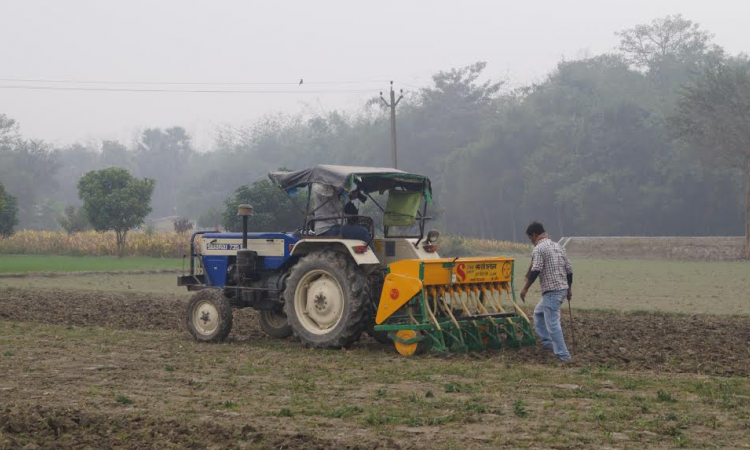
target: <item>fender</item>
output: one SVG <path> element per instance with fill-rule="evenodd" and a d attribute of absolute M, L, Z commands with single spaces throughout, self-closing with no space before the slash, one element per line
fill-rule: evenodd
<path fill-rule="evenodd" d="M 354 248 L 360 246 L 366 245 L 364 241 L 348 239 L 316 239 L 302 239 L 295 244 L 290 253 L 293 256 L 301 256 L 319 249 L 334 249 L 349 254 L 357 265 L 380 265 L 380 261 L 372 250 L 368 247 L 364 253 L 359 253 L 355 252 Z"/>

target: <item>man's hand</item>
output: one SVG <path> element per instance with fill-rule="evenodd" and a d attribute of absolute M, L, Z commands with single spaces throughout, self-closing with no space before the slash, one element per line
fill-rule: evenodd
<path fill-rule="evenodd" d="M 526 300 L 526 296 L 528 292 L 528 288 L 525 287 L 521 290 L 520 294 L 521 300 L 525 302 Z"/>
<path fill-rule="evenodd" d="M 567 296 L 567 300 L 570 302 L 572 299 L 572 287 L 568 289 Z"/>

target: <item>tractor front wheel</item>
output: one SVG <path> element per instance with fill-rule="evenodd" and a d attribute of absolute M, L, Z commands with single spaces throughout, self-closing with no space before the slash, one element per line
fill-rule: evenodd
<path fill-rule="evenodd" d="M 353 344 L 364 330 L 368 316 L 369 288 L 363 271 L 346 255 L 333 251 L 320 251 L 303 256 L 292 269 L 287 281 L 284 295 L 285 301 L 285 312 L 294 333 L 306 347 L 335 348 L 347 347 Z"/>
<path fill-rule="evenodd" d="M 267 335 L 275 338 L 284 339 L 292 335 L 292 329 L 288 322 L 287 316 L 283 311 L 269 310 L 259 310 L 259 323 L 261 328 Z"/>
<path fill-rule="evenodd" d="M 188 330 L 193 337 L 199 341 L 210 342 L 219 342 L 225 340 L 232 328 L 232 313 L 229 301 L 219 289 L 204 289 L 196 293 L 191 299 L 187 309 L 186 317 Z"/>

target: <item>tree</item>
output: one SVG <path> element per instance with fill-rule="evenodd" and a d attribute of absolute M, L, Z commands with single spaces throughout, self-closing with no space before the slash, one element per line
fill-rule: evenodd
<path fill-rule="evenodd" d="M 642 24 L 616 33 L 621 39 L 619 48 L 629 62 L 635 67 L 652 71 L 669 62 L 686 62 L 711 50 L 716 50 L 710 43 L 713 35 L 701 29 L 699 25 L 677 14 L 655 19 L 650 24 Z"/>
<path fill-rule="evenodd" d="M 87 215 L 86 210 L 82 207 L 77 208 L 71 205 L 66 206 L 63 214 L 58 218 L 58 222 L 68 235 L 88 230 L 90 226 Z"/>
<path fill-rule="evenodd" d="M 137 151 L 138 175 L 160 180 L 153 197 L 153 206 L 155 214 L 172 215 L 176 212 L 179 186 L 183 179 L 183 174 L 192 154 L 191 139 L 183 127 L 171 127 L 164 130 L 158 128 L 145 130 L 137 144 Z"/>
<path fill-rule="evenodd" d="M 183 234 L 188 232 L 192 230 L 194 226 L 193 222 L 186 218 L 179 218 L 173 221 L 173 225 L 175 232 L 179 234 Z"/>
<path fill-rule="evenodd" d="M 690 143 L 708 154 L 709 159 L 717 159 L 731 168 L 741 171 L 744 179 L 744 207 L 745 222 L 744 231 L 746 243 L 745 257 L 750 260 L 750 60 L 744 54 L 709 66 L 704 70 L 703 74 L 682 90 L 677 110 L 671 120 L 671 124 L 677 137 Z"/>
<path fill-rule="evenodd" d="M 13 233 L 13 229 L 18 222 L 17 219 L 17 206 L 15 197 L 7 193 L 0 182 L 0 236 L 8 236 Z"/>
<path fill-rule="evenodd" d="M 264 231 L 268 232 L 289 231 L 298 229 L 302 226 L 303 216 L 300 211 L 292 202 L 288 196 L 268 180 L 255 181 L 251 186 L 241 186 L 236 190 L 234 195 L 226 200 L 222 221 L 223 227 L 228 231 L 242 231 L 241 219 L 236 215 L 239 204 L 252 204 L 255 212 L 249 217 L 248 226 L 251 231 Z M 299 193 L 295 202 L 302 207 L 304 199 Z"/>
<path fill-rule="evenodd" d="M 114 231 L 116 235 L 118 252 L 119 257 L 124 256 L 127 232 L 143 223 L 145 218 L 151 211 L 150 201 L 154 191 L 155 180 L 149 179 L 138 179 L 132 176 L 128 170 L 117 168 L 109 168 L 101 170 L 88 172 L 78 182 L 79 197 L 83 201 L 83 205 L 90 223 L 96 231 Z"/>
<path fill-rule="evenodd" d="M 11 138 L 0 144 L 0 178 L 8 192 L 15 196 L 17 201 L 19 222 L 22 228 L 41 229 L 47 229 L 56 227 L 56 219 L 62 209 L 62 205 L 57 205 L 53 198 L 59 187 L 55 175 L 59 167 L 58 152 L 42 141 Z"/>

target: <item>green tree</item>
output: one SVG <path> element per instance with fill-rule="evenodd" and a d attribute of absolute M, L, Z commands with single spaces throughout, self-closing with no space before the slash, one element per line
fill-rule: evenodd
<path fill-rule="evenodd" d="M 83 205 L 90 223 L 96 231 L 112 231 L 116 232 L 118 252 L 119 257 L 124 256 L 127 232 L 143 223 L 145 218 L 151 211 L 150 201 L 154 191 L 155 180 L 149 179 L 138 179 L 132 176 L 128 170 L 117 168 L 110 168 L 101 170 L 88 172 L 78 182 L 79 197 L 83 201 Z"/>
<path fill-rule="evenodd" d="M 76 208 L 73 204 L 66 206 L 63 214 L 58 218 L 58 222 L 68 235 L 70 235 L 74 233 L 88 230 L 90 226 L 85 208 L 81 207 Z"/>
<path fill-rule="evenodd" d="M 17 206 L 15 197 L 7 193 L 0 182 L 0 236 L 8 236 L 12 234 L 14 228 L 17 224 Z"/>
<path fill-rule="evenodd" d="M 248 224 L 249 231 L 266 232 L 293 231 L 302 227 L 303 216 L 297 206 L 293 204 L 289 197 L 276 186 L 268 180 L 259 180 L 248 186 L 242 186 L 237 189 L 232 197 L 226 200 L 222 221 L 222 226 L 228 231 L 242 231 L 242 225 L 241 218 L 236 216 L 239 204 L 252 204 L 255 212 L 249 217 Z M 304 200 L 302 194 L 297 194 L 295 200 L 296 204 L 303 208 Z"/>
<path fill-rule="evenodd" d="M 706 153 L 710 159 L 715 159 L 742 173 L 744 180 L 744 209 L 745 221 L 744 230 L 746 242 L 746 258 L 750 259 L 750 59 L 746 56 L 742 55 L 708 66 L 701 75 L 683 89 L 677 110 L 671 120 L 671 124 L 676 135 Z"/>

